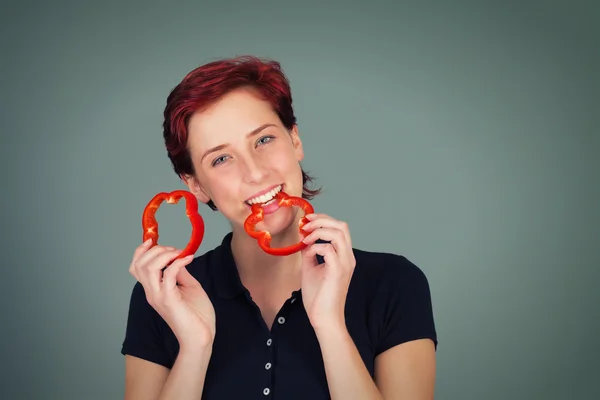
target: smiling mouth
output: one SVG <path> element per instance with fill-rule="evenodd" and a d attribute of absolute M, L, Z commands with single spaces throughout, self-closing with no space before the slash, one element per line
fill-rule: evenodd
<path fill-rule="evenodd" d="M 273 202 L 276 195 L 278 193 L 282 190 L 283 185 L 278 185 L 278 186 L 267 193 L 256 197 L 246 201 L 245 203 L 250 206 L 254 204 L 267 205 Z"/>

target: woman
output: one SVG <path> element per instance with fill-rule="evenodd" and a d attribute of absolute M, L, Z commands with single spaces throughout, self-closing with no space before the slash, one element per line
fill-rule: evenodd
<path fill-rule="evenodd" d="M 137 280 L 133 290 L 122 353 L 126 356 L 126 399 L 344 399 L 433 399 L 437 340 L 427 279 L 419 268 L 400 255 L 354 250 L 347 224 L 322 213 L 308 214 L 307 237 L 300 238 L 298 224 L 304 213 L 297 208 L 278 207 L 271 199 L 279 191 L 310 200 L 319 191 L 308 188 L 311 178 L 302 170 L 303 148 L 293 111 L 289 84 L 278 63 L 248 56 L 211 62 L 189 73 L 169 96 L 164 114 L 164 141 L 174 169 L 198 200 L 221 212 L 233 227 L 219 246 L 198 257 L 175 258 L 181 250 L 143 242 L 134 252 L 129 271 Z M 253 203 L 263 204 L 266 218 L 255 229 L 270 231 L 273 247 L 282 247 L 304 240 L 306 249 L 284 257 L 267 254 L 243 228 Z"/>

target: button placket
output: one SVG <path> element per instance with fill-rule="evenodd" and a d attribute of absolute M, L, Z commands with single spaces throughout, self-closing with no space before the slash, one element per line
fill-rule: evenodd
<path fill-rule="evenodd" d="M 283 325 L 286 323 L 286 319 L 283 315 L 279 315 L 276 320 L 279 325 Z M 272 362 L 268 361 L 264 364 L 264 368 L 267 372 L 268 371 L 272 370 L 273 366 Z M 263 395 L 267 396 L 270 394 L 271 390 L 268 386 L 263 389 Z M 274 344 L 272 338 L 268 338 L 266 342 L 266 346 L 270 347 Z M 294 296 L 290 301 L 290 303 L 293 303 L 296 299 Z M 270 355 L 271 353 L 271 358 L 274 350 L 275 349 L 272 349 Z M 276 331 L 275 329 L 274 332 Z"/>
<path fill-rule="evenodd" d="M 268 359 L 271 359 L 265 363 L 264 366 L 265 371 L 269 371 L 272 367 L 272 363 L 271 363 L 273 355 L 274 348 L 272 346 L 273 342 L 273 338 L 268 338 L 266 341 L 266 345 L 269 349 L 268 354 Z M 265 387 L 263 390 L 263 395 L 265 396 L 269 396 L 271 391 L 270 387 Z M 272 376 L 268 376 L 267 381 L 269 386 L 272 382 Z"/>

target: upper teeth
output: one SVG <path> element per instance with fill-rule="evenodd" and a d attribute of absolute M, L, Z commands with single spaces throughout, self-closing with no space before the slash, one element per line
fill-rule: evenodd
<path fill-rule="evenodd" d="M 247 201 L 248 204 L 253 205 L 251 204 L 265 203 L 273 199 L 276 194 L 281 190 L 281 185 L 280 185 L 267 193 L 256 197 Z"/>

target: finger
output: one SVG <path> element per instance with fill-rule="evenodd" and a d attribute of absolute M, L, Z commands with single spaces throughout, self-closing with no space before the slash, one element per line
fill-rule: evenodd
<path fill-rule="evenodd" d="M 138 254 L 133 258 L 130 267 L 130 272 L 140 283 L 145 284 L 144 279 L 145 274 L 144 270 L 147 266 L 146 263 L 150 261 L 156 254 L 162 252 L 167 251 L 166 247 L 160 246 L 155 246 L 148 249 L 149 244 L 145 243 L 147 244 L 140 246 Z"/>
<path fill-rule="evenodd" d="M 338 264 L 336 252 L 332 244 L 328 243 L 316 243 L 311 245 L 307 248 L 304 251 L 305 256 L 313 259 L 316 255 L 320 255 L 324 258 L 325 264 L 334 266 Z"/>
<path fill-rule="evenodd" d="M 320 213 L 313 213 L 311 214 L 307 214 L 306 217 L 309 221 L 313 221 L 317 220 L 328 221 L 333 223 L 342 222 L 326 214 Z"/>
<path fill-rule="evenodd" d="M 145 271 L 152 262 L 159 256 L 169 251 L 174 251 L 175 249 L 173 247 L 155 246 L 154 247 L 142 254 L 137 260 L 131 267 L 134 274 L 138 280 L 143 279 L 143 277 L 146 273 Z"/>
<path fill-rule="evenodd" d="M 346 240 L 345 236 L 343 232 L 339 230 L 331 228 L 317 228 L 304 238 L 302 241 L 307 244 L 310 245 L 314 243 L 319 239 L 331 242 L 334 246 L 336 251 L 340 252 L 340 253 L 348 251 L 350 247 Z"/>
<path fill-rule="evenodd" d="M 147 273 L 152 276 L 153 279 L 157 278 L 159 284 L 163 279 L 165 271 L 169 269 L 169 267 L 175 263 L 176 259 L 183 250 L 178 249 L 174 249 L 162 253 L 156 256 L 156 258 L 149 263 L 146 268 Z"/>
<path fill-rule="evenodd" d="M 317 253 L 315 251 L 313 248 L 314 247 L 310 245 L 301 250 L 301 254 L 303 259 L 302 265 L 308 268 L 315 267 L 319 265 L 317 258 L 315 257 Z"/>
<path fill-rule="evenodd" d="M 163 269 L 173 261 L 182 250 L 169 250 L 171 251 L 166 251 L 158 255 L 157 257 L 141 267 L 141 272 L 140 276 L 147 285 L 156 293 L 161 292 L 161 281 L 163 278 Z"/>
<path fill-rule="evenodd" d="M 179 272 L 177 276 L 177 281 L 181 286 L 190 287 L 196 286 L 201 287 L 201 286 L 197 279 L 193 276 L 191 274 L 187 268 L 182 268 Z M 190 262 L 193 260 L 193 255 L 190 255 Z M 189 262 L 186 262 L 186 264 L 189 264 Z"/>
<path fill-rule="evenodd" d="M 309 213 L 311 214 L 307 214 L 306 217 L 307 219 L 312 220 L 320 218 L 324 218 L 333 219 L 333 218 L 326 214 L 322 213 Z"/>
<path fill-rule="evenodd" d="M 349 230 L 347 223 L 342 221 L 336 220 L 328 216 L 321 214 L 314 214 L 317 216 L 311 218 L 308 223 L 303 226 L 303 230 L 310 232 L 316 229 L 321 228 L 327 228 L 336 229 L 342 232 L 346 241 L 351 245 L 351 238 Z"/>
<path fill-rule="evenodd" d="M 175 250 L 175 248 L 170 246 L 166 246 L 156 245 L 140 255 L 134 264 L 136 267 L 143 266 L 149 263 L 153 259 L 162 254 L 166 252 Z"/>
<path fill-rule="evenodd" d="M 136 263 L 143 253 L 144 254 L 149 249 L 152 242 L 152 240 L 148 239 L 136 248 L 133 254 L 131 262 L 130 261 L 129 272 L 137 279 L 138 279 L 138 275 L 136 272 L 135 267 Z"/>
<path fill-rule="evenodd" d="M 175 260 L 172 264 L 167 267 L 163 273 L 163 281 L 162 288 L 166 291 L 170 291 L 176 288 L 177 280 L 177 276 L 182 268 L 183 268 L 190 262 L 193 257 L 189 256 L 179 259 Z"/>
<path fill-rule="evenodd" d="M 147 239 L 147 240 L 138 246 L 135 250 L 133 254 L 132 261 L 132 263 L 134 263 L 138 260 L 140 256 L 146 252 L 150 247 L 152 242 L 152 239 Z"/>

